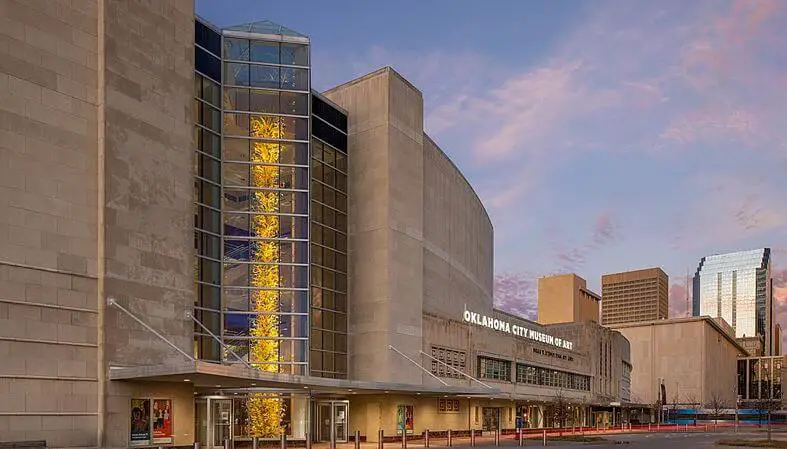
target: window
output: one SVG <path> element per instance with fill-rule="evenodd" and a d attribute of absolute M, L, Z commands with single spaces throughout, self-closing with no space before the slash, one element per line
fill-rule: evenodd
<path fill-rule="evenodd" d="M 438 413 L 461 413 L 460 405 L 460 401 L 457 399 L 444 399 L 440 398 L 442 399 L 438 399 Z"/>
<path fill-rule="evenodd" d="M 494 380 L 511 381 L 511 363 L 512 362 L 498 359 L 483 357 L 478 357 L 478 376 L 481 378 Z"/>
<path fill-rule="evenodd" d="M 589 391 L 590 381 L 588 376 L 524 364 L 517 364 L 516 382 L 526 384 L 585 391 Z"/>
<path fill-rule="evenodd" d="M 463 351 L 455 350 L 437 346 L 432 346 L 431 351 L 431 356 L 440 361 L 432 360 L 431 365 L 431 372 L 439 377 L 460 378 L 465 377 L 453 369 L 464 372 L 465 367 L 466 353 Z"/>

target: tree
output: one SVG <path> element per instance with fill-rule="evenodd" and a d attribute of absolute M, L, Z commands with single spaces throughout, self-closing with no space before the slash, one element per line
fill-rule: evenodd
<path fill-rule="evenodd" d="M 699 408 L 700 404 L 695 395 L 691 392 L 684 395 L 684 401 L 687 406 L 694 411 L 694 418 L 693 423 L 696 427 L 696 417 L 697 413 L 696 409 Z"/>
<path fill-rule="evenodd" d="M 677 410 L 680 403 L 679 395 L 676 388 L 676 390 L 672 397 L 672 400 L 670 401 L 671 405 L 671 411 L 673 419 L 676 419 L 677 414 Z"/>
<path fill-rule="evenodd" d="M 762 415 L 765 414 L 767 417 L 767 440 L 771 441 L 772 432 L 771 419 L 771 413 L 774 411 L 779 409 L 781 405 L 781 401 L 769 398 L 763 398 L 759 399 L 754 399 L 753 403 L 758 411 L 759 421 L 759 425 L 761 426 Z"/>
<path fill-rule="evenodd" d="M 549 411 L 553 419 L 553 423 L 558 427 L 563 428 L 569 415 L 568 402 L 560 389 L 555 394 L 548 406 Z"/>
<path fill-rule="evenodd" d="M 715 390 L 710 396 L 705 406 L 707 408 L 711 411 L 714 421 L 714 430 L 718 420 L 723 410 L 729 408 L 728 404 L 722 396 Z"/>

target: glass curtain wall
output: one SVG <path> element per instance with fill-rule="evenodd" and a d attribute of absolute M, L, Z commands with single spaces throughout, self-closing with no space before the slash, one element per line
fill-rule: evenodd
<path fill-rule="evenodd" d="M 217 30 L 197 20 L 195 24 L 195 78 L 193 107 L 195 140 L 196 146 L 194 155 L 195 191 L 194 220 L 195 230 L 194 243 L 196 252 L 195 269 L 196 286 L 195 315 L 215 335 L 221 335 L 221 238 L 222 234 L 221 211 L 221 61 L 221 35 Z M 220 344 L 195 324 L 195 336 L 194 347 L 195 357 L 204 360 L 221 361 Z"/>
<path fill-rule="evenodd" d="M 224 239 L 222 272 L 223 306 L 222 336 L 225 344 L 256 368 L 266 371 L 301 375 L 306 374 L 308 343 L 308 288 L 309 146 L 309 47 L 305 44 L 239 37 L 225 30 L 223 44 L 223 123 L 222 198 Z M 230 354 L 224 354 L 225 363 L 236 362 Z"/>
<path fill-rule="evenodd" d="M 723 318 L 733 327 L 737 338 L 761 335 L 766 336 L 770 331 L 766 323 L 769 300 L 766 289 L 770 272 L 769 249 L 754 250 L 708 256 L 702 259 L 694 279 L 694 292 L 700 297 L 695 299 L 698 306 L 695 314 Z"/>
<path fill-rule="evenodd" d="M 345 114 L 314 94 L 312 98 L 311 185 L 311 311 L 310 372 L 314 376 L 334 378 L 347 378 L 347 269 L 348 265 L 347 216 L 348 209 L 347 182 L 348 163 L 347 150 L 347 119 Z"/>

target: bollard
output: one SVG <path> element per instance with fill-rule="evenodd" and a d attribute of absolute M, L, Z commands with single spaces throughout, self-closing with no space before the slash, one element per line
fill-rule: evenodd
<path fill-rule="evenodd" d="M 500 444 L 500 431 L 501 430 L 497 429 L 495 431 L 495 446 L 499 446 Z"/>
<path fill-rule="evenodd" d="M 231 449 L 230 440 L 228 438 L 224 440 L 224 449 Z"/>
<path fill-rule="evenodd" d="M 447 432 L 447 445 L 448 447 L 452 447 L 452 431 L 449 429 Z"/>
<path fill-rule="evenodd" d="M 259 444 L 258 437 L 254 436 L 252 440 L 252 449 L 259 449 Z"/>
<path fill-rule="evenodd" d="M 651 423 L 649 423 L 648 426 L 648 432 L 651 432 Z"/>
<path fill-rule="evenodd" d="M 471 429 L 470 434 L 470 441 L 471 447 L 474 446 L 475 446 L 475 429 Z"/>
<path fill-rule="evenodd" d="M 330 449 L 336 449 L 336 434 L 335 429 L 331 429 L 330 436 Z"/>
<path fill-rule="evenodd" d="M 521 429 L 519 429 L 518 442 L 518 444 L 520 447 L 523 446 L 523 430 Z"/>
<path fill-rule="evenodd" d="M 424 447 L 428 448 L 429 446 L 429 431 L 430 430 L 426 429 L 424 435 Z"/>
<path fill-rule="evenodd" d="M 312 445 L 311 434 L 307 432 L 305 435 L 305 445 L 306 449 L 312 449 Z"/>
<path fill-rule="evenodd" d="M 286 449 L 287 447 L 286 432 L 284 429 L 281 434 L 280 443 L 280 449 Z M 335 448 L 335 443 L 334 446 Z"/>
<path fill-rule="evenodd" d="M 543 431 L 543 446 L 546 446 L 547 444 L 547 433 L 545 428 Z"/>
<path fill-rule="evenodd" d="M 355 449 L 360 449 L 360 431 L 356 430 L 355 433 L 354 440 L 355 438 L 354 444 L 355 442 Z"/>
<path fill-rule="evenodd" d="M 384 433 L 383 429 L 379 429 L 378 432 L 378 449 L 383 449 L 384 447 Z"/>
<path fill-rule="evenodd" d="M 407 440 L 406 429 L 402 429 L 402 448 L 405 449 L 407 448 Z"/>

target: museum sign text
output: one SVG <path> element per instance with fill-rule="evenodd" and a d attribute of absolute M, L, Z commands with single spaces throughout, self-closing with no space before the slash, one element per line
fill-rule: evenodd
<path fill-rule="evenodd" d="M 520 337 L 525 338 L 546 344 L 569 350 L 573 349 L 573 342 L 554 337 L 550 335 L 531 329 L 516 325 L 500 319 L 465 310 L 463 316 L 465 322 L 507 333 Z"/>

